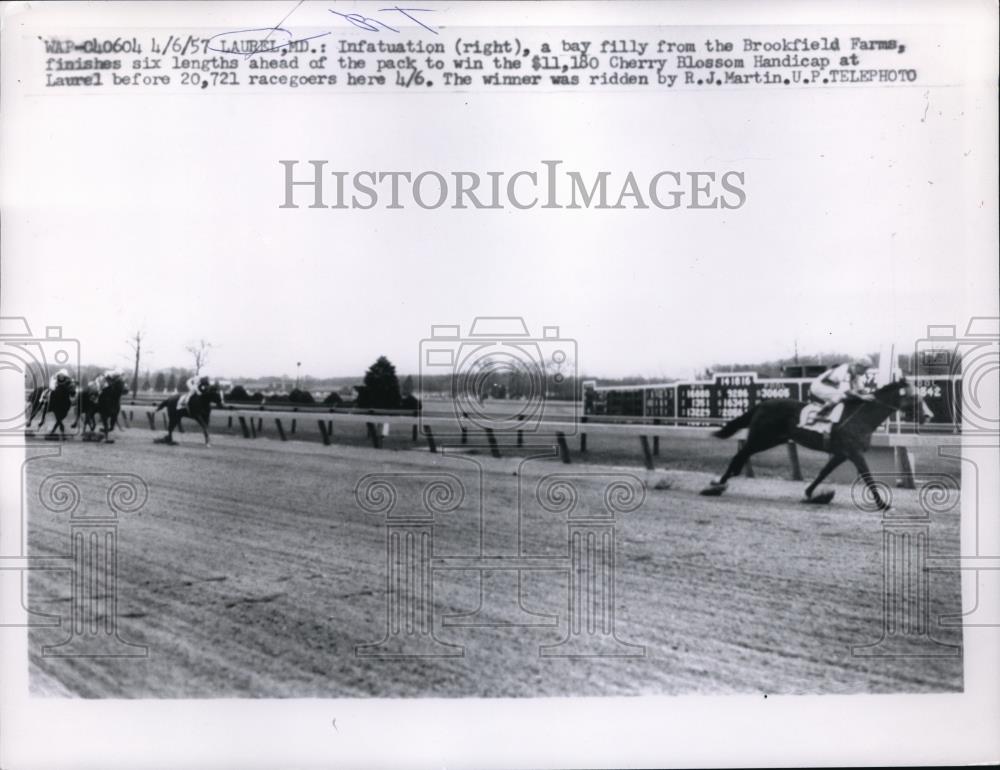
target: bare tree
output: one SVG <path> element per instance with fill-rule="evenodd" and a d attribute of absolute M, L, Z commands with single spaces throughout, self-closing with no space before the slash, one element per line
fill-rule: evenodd
<path fill-rule="evenodd" d="M 134 335 L 127 340 L 127 342 L 134 352 L 134 371 L 132 381 L 132 394 L 138 393 L 140 361 L 142 349 L 142 344 L 145 337 L 145 332 L 141 330 L 137 330 Z"/>
<path fill-rule="evenodd" d="M 194 363 L 194 376 L 199 376 L 203 367 L 205 367 L 207 363 L 212 344 L 201 338 L 197 343 L 187 346 L 186 350 L 192 355 Z"/>

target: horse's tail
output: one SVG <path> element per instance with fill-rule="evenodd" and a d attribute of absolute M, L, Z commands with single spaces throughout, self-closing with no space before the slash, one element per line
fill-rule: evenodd
<path fill-rule="evenodd" d="M 749 426 L 752 417 L 753 409 L 746 411 L 743 415 L 730 421 L 720 428 L 711 434 L 715 437 L 723 439 L 730 437 L 739 431 Z"/>

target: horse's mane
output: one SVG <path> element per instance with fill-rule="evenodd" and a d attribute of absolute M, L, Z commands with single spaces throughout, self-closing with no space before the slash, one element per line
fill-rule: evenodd
<path fill-rule="evenodd" d="M 873 391 L 873 395 L 878 396 L 886 394 L 897 388 L 905 387 L 907 383 L 905 376 L 901 376 L 900 378 L 892 381 L 880 387 Z"/>

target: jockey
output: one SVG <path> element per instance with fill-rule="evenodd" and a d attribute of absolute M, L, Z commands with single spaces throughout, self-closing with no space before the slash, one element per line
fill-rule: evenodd
<path fill-rule="evenodd" d="M 58 387 L 68 385 L 72 380 L 71 376 L 66 368 L 62 368 L 50 377 L 49 382 L 49 390 L 54 392 Z"/>
<path fill-rule="evenodd" d="M 850 396 L 870 401 L 872 397 L 867 391 L 868 372 L 874 366 L 870 358 L 863 357 L 851 362 L 846 362 L 827 370 L 813 381 L 810 386 L 810 399 L 815 403 L 823 404 L 815 418 L 824 418 L 840 403 Z"/>
<path fill-rule="evenodd" d="M 188 393 L 204 393 L 210 386 L 211 382 L 209 377 L 205 376 L 200 376 L 194 375 L 187 380 Z"/>
<path fill-rule="evenodd" d="M 105 389 L 114 377 L 121 376 L 118 370 L 110 369 L 96 376 L 90 383 L 92 389 L 99 392 Z"/>

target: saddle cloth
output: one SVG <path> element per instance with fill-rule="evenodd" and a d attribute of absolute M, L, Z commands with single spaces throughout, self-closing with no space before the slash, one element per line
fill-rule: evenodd
<path fill-rule="evenodd" d="M 798 427 L 823 434 L 829 435 L 833 427 L 841 418 L 844 408 L 844 404 L 839 402 L 832 410 L 823 416 L 818 415 L 824 405 L 811 403 L 801 409 Z"/>

